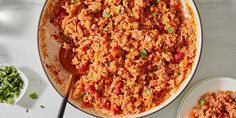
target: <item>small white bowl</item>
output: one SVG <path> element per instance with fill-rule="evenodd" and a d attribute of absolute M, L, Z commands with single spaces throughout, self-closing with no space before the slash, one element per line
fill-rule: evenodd
<path fill-rule="evenodd" d="M 24 84 L 23 88 L 21 89 L 20 94 L 15 100 L 15 101 L 12 105 L 16 104 L 24 95 L 25 94 L 28 87 L 29 82 L 28 79 L 22 71 L 18 68 L 14 66 L 19 74 Z M 1 63 L 0 68 L 6 66 L 12 66 L 14 65 L 6 64 L 2 64 Z M 11 104 L 2 103 L 0 104 L 4 104 L 8 106 L 11 106 Z"/>
<path fill-rule="evenodd" d="M 236 83 L 236 79 L 231 78 L 227 77 L 212 77 L 207 79 L 206 79 L 198 83 L 191 88 L 184 97 L 181 102 L 177 112 L 177 117 L 175 118 L 189 118 L 189 114 L 194 106 L 195 106 L 202 95 L 208 92 L 216 92 L 219 90 L 227 90 L 236 91 L 236 86 L 235 88 Z"/>

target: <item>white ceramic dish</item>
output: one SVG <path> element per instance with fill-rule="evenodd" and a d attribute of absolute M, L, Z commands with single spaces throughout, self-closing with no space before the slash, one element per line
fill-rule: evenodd
<path fill-rule="evenodd" d="M 64 84 L 67 81 L 64 79 L 69 77 L 69 73 L 64 70 L 59 63 L 57 57 L 59 57 L 58 54 L 61 44 L 54 40 L 52 36 L 56 32 L 58 32 L 58 29 L 50 23 L 50 16 L 52 9 L 53 11 L 53 6 L 57 5 L 58 0 L 47 0 L 43 9 L 39 23 L 38 34 L 38 45 L 40 57 L 43 67 L 48 78 L 54 87 L 58 92 L 61 96 L 62 94 L 63 96 Z M 199 61 L 201 53 L 202 47 L 202 28 L 199 13 L 195 4 L 193 0 L 181 0 L 183 6 L 182 8 L 185 12 L 186 17 L 194 18 L 196 25 L 195 29 L 196 27 L 197 40 L 196 45 L 197 43 L 197 48 L 195 60 L 192 67 L 192 70 L 187 77 L 182 83 L 177 91 L 170 97 L 160 105 L 152 109 L 145 112 L 143 112 L 139 114 L 127 116 L 128 117 L 141 117 L 149 115 L 158 111 L 162 109 L 175 100 L 186 87 L 191 80 L 193 76 L 196 71 Z M 105 116 L 99 112 L 94 111 L 96 110 L 83 109 L 80 104 L 79 104 L 75 101 L 73 99 L 69 99 L 69 103 L 82 111 L 94 116 L 99 117 L 107 117 L 109 116 Z M 188 8 L 192 9 L 188 13 Z M 62 80 L 61 84 L 57 84 Z"/>
<path fill-rule="evenodd" d="M 28 83 L 28 79 L 22 71 L 18 68 L 14 66 L 16 68 L 18 73 L 20 74 L 20 76 L 24 83 L 24 85 L 20 92 L 20 95 L 16 98 L 14 103 L 12 105 L 16 104 L 24 95 L 25 94 L 28 87 L 29 81 Z M 1 63 L 0 68 L 4 66 L 13 66 L 13 65 L 6 64 L 2 64 Z M 10 104 L 6 104 L 4 105 L 11 106 Z"/>
<path fill-rule="evenodd" d="M 180 104 L 180 105 L 177 112 L 177 118 L 189 118 L 189 114 L 194 106 L 195 106 L 202 95 L 208 92 L 215 92 L 218 90 L 227 90 L 236 91 L 236 79 L 225 77 L 210 77 L 212 78 L 205 79 L 205 80 L 198 83 L 190 89 L 184 97 Z"/>

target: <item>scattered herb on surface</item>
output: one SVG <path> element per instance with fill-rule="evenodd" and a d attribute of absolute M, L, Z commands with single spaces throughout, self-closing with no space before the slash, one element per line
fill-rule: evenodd
<path fill-rule="evenodd" d="M 40 105 L 40 106 L 43 110 L 45 107 L 44 105 Z"/>
<path fill-rule="evenodd" d="M 37 95 L 34 91 L 34 93 L 32 93 L 29 95 L 31 99 L 35 100 L 38 99 L 38 93 Z"/>

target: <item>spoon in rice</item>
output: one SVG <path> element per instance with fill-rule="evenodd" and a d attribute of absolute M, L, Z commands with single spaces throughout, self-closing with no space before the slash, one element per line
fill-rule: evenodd
<path fill-rule="evenodd" d="M 57 118 L 63 118 L 64 113 L 67 102 L 69 97 L 70 91 L 72 87 L 72 82 L 73 82 L 76 75 L 78 75 L 83 74 L 77 69 L 76 68 L 76 67 L 70 63 L 73 57 L 73 55 L 70 55 L 74 53 L 70 50 L 72 49 L 65 49 L 62 47 L 61 46 L 59 53 L 59 61 L 62 67 L 69 73 L 70 73 L 69 79 L 68 80 L 66 84 L 65 93 L 65 94 L 61 103 L 61 104 L 58 114 Z"/>

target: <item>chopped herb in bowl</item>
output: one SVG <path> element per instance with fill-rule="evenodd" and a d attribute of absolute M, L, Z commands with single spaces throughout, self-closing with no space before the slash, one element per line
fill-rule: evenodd
<path fill-rule="evenodd" d="M 11 105 L 15 104 L 22 98 L 25 93 L 28 86 L 28 80 L 27 78 L 21 70 L 16 67 L 15 67 L 11 65 L 5 64 L 1 64 L 0 67 L 0 103 L 7 104 L 7 105 Z"/>
<path fill-rule="evenodd" d="M 12 104 L 15 103 L 16 99 L 18 98 L 21 93 L 21 89 L 23 89 L 24 85 L 24 83 L 17 69 L 13 66 L 0 66 L 0 103 Z"/>

